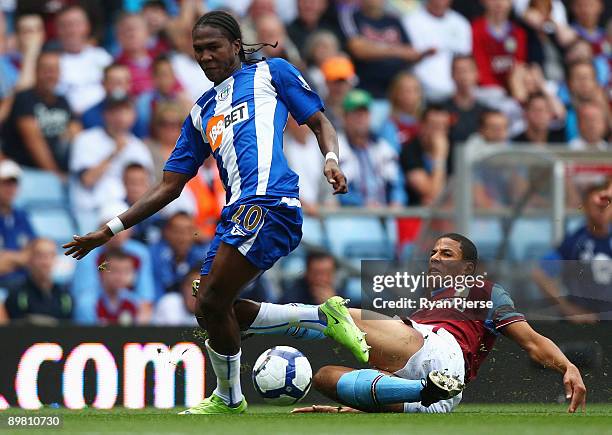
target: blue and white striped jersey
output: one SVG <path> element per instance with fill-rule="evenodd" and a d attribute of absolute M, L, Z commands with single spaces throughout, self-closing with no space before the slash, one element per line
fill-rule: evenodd
<path fill-rule="evenodd" d="M 226 201 L 228 205 L 248 197 L 265 195 L 299 197 L 298 176 L 289 168 L 283 152 L 283 133 L 289 112 L 301 124 L 324 107 L 320 98 L 308 85 L 297 69 L 283 59 L 275 58 L 244 66 L 224 81 L 208 91 L 197 101 L 184 123 L 174 150 L 165 165 L 164 170 L 186 174 L 193 176 L 206 158 L 212 154 L 216 160 L 220 175 L 226 190 Z"/>

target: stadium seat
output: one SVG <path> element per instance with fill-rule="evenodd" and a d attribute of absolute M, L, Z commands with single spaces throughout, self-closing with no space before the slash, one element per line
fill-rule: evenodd
<path fill-rule="evenodd" d="M 308 244 L 313 245 L 319 247 L 326 247 L 327 244 L 321 221 L 319 219 L 305 216 L 303 222 L 302 230 L 303 234 L 302 241 Z"/>
<path fill-rule="evenodd" d="M 53 207 L 68 207 L 67 192 L 60 178 L 51 172 L 40 170 L 24 168 L 20 183 L 19 192 L 15 204 L 20 207 L 23 207 L 27 209 Z"/>
<path fill-rule="evenodd" d="M 48 238 L 53 240 L 60 245 L 68 242 L 76 232 L 76 227 L 73 219 L 66 209 L 62 208 L 35 208 L 30 211 L 30 219 L 35 232 L 38 236 Z"/>
<path fill-rule="evenodd" d="M 397 218 L 393 217 L 385 219 L 384 223 L 387 235 L 389 241 L 393 246 L 397 246 L 398 242 L 398 231 Z"/>
<path fill-rule="evenodd" d="M 534 255 L 538 255 L 536 251 L 530 253 L 530 249 L 534 249 L 538 247 L 537 251 L 543 253 L 544 247 L 550 247 L 551 243 L 551 223 L 549 219 L 527 219 L 523 218 L 518 220 L 513 224 L 512 233 L 510 239 L 513 252 L 515 252 L 517 260 L 535 259 Z"/>
<path fill-rule="evenodd" d="M 470 238 L 477 247 L 480 258 L 488 260 L 496 259 L 497 254 L 497 250 L 500 243 L 501 243 L 502 231 L 500 223 L 498 219 L 493 219 L 477 218 L 470 224 Z"/>
<path fill-rule="evenodd" d="M 338 216 L 332 216 L 325 219 L 324 224 L 328 238 L 331 251 L 336 257 L 343 257 L 347 255 L 366 255 L 370 258 L 375 258 L 381 251 L 385 254 L 383 258 L 393 257 L 393 250 L 390 244 L 385 230 L 379 218 L 373 217 L 358 216 L 354 217 Z M 368 245 L 370 248 L 370 254 L 368 254 Z"/>
<path fill-rule="evenodd" d="M 356 306 L 360 303 L 362 299 L 361 278 L 359 277 L 352 277 L 347 279 L 343 296 L 351 301 L 351 306 Z"/>
<path fill-rule="evenodd" d="M 74 215 L 79 230 L 79 234 L 85 234 L 89 232 L 93 231 L 99 228 L 100 224 L 100 215 L 98 211 L 76 211 Z"/>

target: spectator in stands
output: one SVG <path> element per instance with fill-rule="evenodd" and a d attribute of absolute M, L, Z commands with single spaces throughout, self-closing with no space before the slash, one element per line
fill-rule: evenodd
<path fill-rule="evenodd" d="M 32 14 L 25 14 L 17 17 L 15 25 L 16 45 L 13 51 L 6 52 L 6 55 L 0 55 L 0 63 L 4 64 L 0 80 L 0 92 L 10 93 L 11 90 L 17 92 L 34 87 L 36 76 L 36 64 L 45 40 L 45 32 L 43 22 L 40 16 Z M 4 119 L 0 112 L 0 121 Z M 5 109 L 7 115 L 10 107 Z"/>
<path fill-rule="evenodd" d="M 383 123 L 379 131 L 380 135 L 391 144 L 398 153 L 400 152 L 402 145 L 415 139 L 418 133 L 421 113 L 424 107 L 424 101 L 420 82 L 415 76 L 407 72 L 400 72 L 393 80 L 389 88 L 388 96 L 391 106 L 391 112 L 389 117 Z"/>
<path fill-rule="evenodd" d="M 468 141 L 469 146 L 488 144 L 496 145 L 503 144 L 507 144 L 509 137 L 509 124 L 508 119 L 504 113 L 493 109 L 487 109 L 481 116 L 479 122 L 479 129 L 477 133 L 473 135 Z"/>
<path fill-rule="evenodd" d="M 103 69 L 112 62 L 111 56 L 102 48 L 89 45 L 89 38 L 91 29 L 89 20 L 86 11 L 80 5 L 73 5 L 65 8 L 58 14 L 56 19 L 59 42 L 62 50 L 60 80 L 59 87 L 60 91 L 67 99 L 73 111 L 79 115 L 100 101 L 104 98 L 104 90 L 102 86 Z"/>
<path fill-rule="evenodd" d="M 329 205 L 334 204 L 333 197 L 326 186 L 326 181 L 324 176 L 320 169 L 324 161 L 315 136 L 306 125 L 300 126 L 292 117 L 288 120 L 284 138 L 284 148 L 286 157 L 290 167 L 299 177 L 299 185 L 300 199 L 303 211 L 308 215 L 317 216 L 319 205 Z"/>
<path fill-rule="evenodd" d="M 162 55 L 153 60 L 153 89 L 140 95 L 136 102 L 138 131 L 137 136 L 142 137 L 154 136 L 158 133 L 155 117 L 160 116 L 157 112 L 158 106 L 164 105 L 173 108 L 173 111 L 179 114 L 181 119 L 184 119 L 194 104 L 190 97 L 183 89 L 177 79 L 169 57 Z M 178 136 L 178 132 L 172 141 L 175 142 Z M 164 163 L 169 154 L 164 155 Z M 155 172 L 161 174 L 160 170 Z"/>
<path fill-rule="evenodd" d="M 449 136 L 450 120 L 450 115 L 445 109 L 439 106 L 429 106 L 423 114 L 419 135 L 412 141 L 403 146 L 400 160 L 405 179 L 409 205 L 421 205 L 428 206 L 434 204 L 446 187 L 448 171 L 447 165 L 450 148 Z"/>
<path fill-rule="evenodd" d="M 343 129 L 344 121 L 344 114 L 343 103 L 348 93 L 357 83 L 357 78 L 353 63 L 345 56 L 334 56 L 322 62 L 321 70 L 325 79 L 327 90 L 327 95 L 325 100 L 326 114 L 331 123 L 337 131 Z"/>
<path fill-rule="evenodd" d="M 3 153 L 20 164 L 51 171 L 61 177 L 65 177 L 68 167 L 69 145 L 73 138 L 80 130 L 80 123 L 75 120 L 69 105 L 65 98 L 56 94 L 55 90 L 59 79 L 60 65 L 60 56 L 54 52 L 42 52 L 37 61 L 36 72 L 36 82 L 34 87 L 17 93 L 8 120 L 3 129 Z"/>
<path fill-rule="evenodd" d="M 196 243 L 196 230 L 193 217 L 184 212 L 178 212 L 169 218 L 164 226 L 162 240 L 151 247 L 151 257 L 153 261 L 154 278 L 156 287 L 156 299 L 169 292 L 180 292 L 181 281 L 189 271 L 200 264 L 205 253 L 203 246 Z"/>
<path fill-rule="evenodd" d="M 320 22 L 328 5 L 328 0 L 297 0 L 297 5 L 298 15 L 287 27 L 287 32 L 291 40 L 300 51 L 302 57 L 305 57 L 306 51 L 306 42 L 310 35 L 316 31 L 325 29 L 332 30 L 326 24 Z"/>
<path fill-rule="evenodd" d="M 527 32 L 529 62 L 538 65 L 544 72 L 545 77 L 554 82 L 562 81 L 564 75 L 562 58 L 563 54 L 563 49 L 576 39 L 576 32 L 568 25 L 566 9 L 561 0 L 514 0 L 514 7 L 515 11 L 522 21 Z"/>
<path fill-rule="evenodd" d="M 184 108 L 172 101 L 161 101 L 155 104 L 151 125 L 151 136 L 147 141 L 147 145 L 153 157 L 154 163 L 154 177 L 160 180 L 163 173 L 163 167 L 170 154 L 174 148 L 177 139 L 181 131 L 182 124 L 185 117 Z"/>
<path fill-rule="evenodd" d="M 357 8 L 342 8 L 339 15 L 341 29 L 347 41 L 347 48 L 355 63 L 357 74 L 360 79 L 360 87 L 372 94 L 374 98 L 384 98 L 392 78 L 411 64 L 420 61 L 424 56 L 431 55 L 433 51 L 420 52 L 412 47 L 402 24 L 398 18 L 385 12 L 384 5 L 384 0 L 362 0 Z"/>
<path fill-rule="evenodd" d="M 71 183 L 72 202 L 75 212 L 82 212 L 93 211 L 112 200 L 123 200 L 125 192 L 122 180 L 123 170 L 127 164 L 137 162 L 152 171 L 153 161 L 147 146 L 130 132 L 135 120 L 135 113 L 132 102 L 126 94 L 112 94 L 106 98 L 104 105 L 104 128 L 98 127 L 84 131 L 76 137 L 71 155 L 70 170 L 74 178 Z"/>
<path fill-rule="evenodd" d="M 155 325 L 160 326 L 197 326 L 195 314 L 195 304 L 196 300 L 192 292 L 192 282 L 200 277 L 200 268 L 197 267 L 190 270 L 181 280 L 179 292 L 170 292 L 163 295 L 156 304 L 154 314 L 152 320 Z"/>
<path fill-rule="evenodd" d="M 255 22 L 256 40 L 274 45 L 265 45 L 260 52 L 265 56 L 271 58 L 283 58 L 301 70 L 305 70 L 305 65 L 301 58 L 298 50 L 288 36 L 284 25 L 278 16 L 273 14 L 267 14 L 260 16 Z M 258 54 L 253 55 L 258 57 Z"/>
<path fill-rule="evenodd" d="M 121 65 L 116 63 L 113 63 L 104 68 L 102 84 L 105 92 L 105 96 L 116 94 L 128 94 L 131 87 L 131 75 L 130 71 L 125 65 Z M 101 101 L 84 112 L 81 117 L 82 124 L 84 129 L 88 129 L 96 127 L 103 127 L 104 123 L 104 100 Z"/>
<path fill-rule="evenodd" d="M 36 237 L 28 217 L 27 213 L 23 210 L 14 206 L 14 202 L 17 195 L 19 182 L 22 175 L 21 168 L 14 162 L 7 159 L 0 161 L 0 286 L 6 287 L 26 276 L 23 269 L 28 260 L 27 245 Z"/>
<path fill-rule="evenodd" d="M 102 326 L 113 325 L 129 326 L 138 323 L 146 323 L 141 313 L 138 297 L 130 289 L 134 281 L 135 265 L 134 258 L 120 249 L 109 249 L 106 254 L 106 266 L 98 271 L 102 291 L 96 303 L 95 310 L 96 314 L 95 323 Z"/>
<path fill-rule="evenodd" d="M 451 76 L 451 66 L 454 56 L 472 54 L 472 37 L 470 24 L 466 18 L 451 9 L 452 0 L 426 0 L 425 4 L 415 12 L 406 16 L 403 22 L 412 45 L 416 49 L 422 51 L 435 48 L 436 53 L 415 65 L 414 72 L 422 84 L 427 99 L 438 101 L 451 96 L 453 92 L 453 82 Z"/>
<path fill-rule="evenodd" d="M 509 81 L 509 88 L 511 97 L 522 106 L 526 105 L 530 95 L 535 94 L 542 94 L 548 101 L 553 114 L 553 119 L 556 123 L 561 124 L 565 123 L 566 111 L 562 101 L 556 95 L 557 89 L 555 85 L 546 81 L 539 65 L 535 64 L 528 65 L 522 64 L 515 67 Z"/>
<path fill-rule="evenodd" d="M 152 66 L 154 55 L 148 48 L 148 42 L 149 36 L 146 22 L 143 16 L 139 14 L 124 14 L 117 20 L 116 29 L 118 39 L 121 51 L 116 60 L 117 63 L 124 65 L 130 70 L 131 78 L 131 84 L 130 95 L 137 96 L 145 92 L 150 91 L 153 87 Z"/>
<path fill-rule="evenodd" d="M 517 171 L 515 166 L 511 164 L 506 166 L 493 164 L 485 160 L 474 167 L 474 176 L 475 180 L 473 194 L 476 207 L 492 208 L 493 207 L 508 206 L 514 203 L 528 187 L 525 171 Z M 503 112 L 489 109 L 481 115 L 479 131 L 470 138 L 465 145 L 469 147 L 487 147 L 508 145 L 509 135 L 509 120 Z"/>
<path fill-rule="evenodd" d="M 401 206 L 404 202 L 404 192 L 402 186 L 398 163 L 398 156 L 393 147 L 384 140 L 373 135 L 371 131 L 370 117 L 371 95 L 363 90 L 357 89 L 349 92 L 345 98 L 343 105 L 345 114 L 344 119 L 344 133 L 340 133 L 338 137 L 340 154 L 340 164 L 344 171 L 349 182 L 349 193 L 339 198 L 340 204 L 348 206 L 357 206 L 378 207 L 386 205 L 395 206 Z"/>
<path fill-rule="evenodd" d="M 480 117 L 487 108 L 478 101 L 476 93 L 478 80 L 478 72 L 476 64 L 473 58 L 469 55 L 457 56 L 452 60 L 452 76 L 455 87 L 455 94 L 441 104 L 449 113 L 451 117 L 450 138 L 452 146 L 465 141 L 474 133 L 478 130 Z"/>
<path fill-rule="evenodd" d="M 181 209 L 194 216 L 197 229 L 196 241 L 199 243 L 209 243 L 214 236 L 217 224 L 220 218 L 222 209 L 226 202 L 226 192 L 219 176 L 215 159 L 207 159 L 194 177 L 187 184 L 187 189 L 183 191 L 186 196 L 193 198 L 194 210 L 189 210 L 185 205 Z M 175 201 L 181 201 L 180 197 Z"/>
<path fill-rule="evenodd" d="M 147 47 L 149 51 L 157 55 L 171 50 L 171 45 L 165 30 L 171 19 L 164 1 L 160 0 L 147 0 L 143 6 L 141 12 L 146 22 L 149 36 L 147 43 Z"/>
<path fill-rule="evenodd" d="M 597 196 L 602 189 L 602 185 L 591 185 L 585 192 L 583 198 L 583 209 L 586 221 L 584 225 L 566 237 L 555 251 L 545 256 L 538 267 L 533 272 L 533 277 L 543 294 L 553 301 L 564 317 L 575 323 L 596 323 L 600 318 L 600 314 L 605 311 L 612 312 L 612 296 L 610 292 L 612 281 L 612 207 L 600 207 L 597 202 Z M 565 288 L 567 292 L 565 297 L 561 288 Z"/>
<path fill-rule="evenodd" d="M 7 43 L 5 36 L 6 30 L 6 23 L 3 12 L 0 9 L 0 128 L 6 118 L 10 109 L 12 97 L 11 96 L 16 83 L 18 79 L 19 70 L 11 63 L 10 58 L 5 54 Z M 1 138 L 0 140 L 0 147 L 1 145 Z"/>
<path fill-rule="evenodd" d="M 54 323 L 54 320 L 69 320 L 72 316 L 72 297 L 66 288 L 54 282 L 53 277 L 53 268 L 55 263 L 57 246 L 54 241 L 40 238 L 33 241 L 28 249 L 26 268 L 27 274 L 23 282 L 11 289 L 5 304 L 10 320 L 21 319 L 39 323 Z"/>
<path fill-rule="evenodd" d="M 599 86 L 596 77 L 596 71 L 592 61 L 579 61 L 569 66 L 568 79 L 568 87 L 569 93 L 565 101 L 567 112 L 567 140 L 570 141 L 578 136 L 578 122 L 576 109 L 583 103 L 588 102 L 597 102 L 602 104 L 606 104 L 606 99 L 603 90 Z"/>
<path fill-rule="evenodd" d="M 604 50 L 605 38 L 605 32 L 600 26 L 600 19 L 604 10 L 602 0 L 572 0 L 572 11 L 575 21 L 573 27 L 581 38 L 589 42 L 592 47 L 594 55 L 600 55 Z"/>
<path fill-rule="evenodd" d="M 473 47 L 473 55 L 478 67 L 480 84 L 484 86 L 490 86 L 508 88 L 508 81 L 514 67 L 527 61 L 527 39 L 526 32 L 516 23 L 510 19 L 512 0 L 483 0 L 485 11 L 484 16 L 473 21 L 472 25 Z"/>
<path fill-rule="evenodd" d="M 306 73 L 310 80 L 310 84 L 320 96 L 323 99 L 327 98 L 328 93 L 328 89 L 325 83 L 325 78 L 321 69 L 324 62 L 329 59 L 340 55 L 340 44 L 338 39 L 332 32 L 325 30 L 320 30 L 310 35 L 306 41 L 302 50 L 305 61 L 308 67 Z"/>
<path fill-rule="evenodd" d="M 531 95 L 527 101 L 524 113 L 526 126 L 525 132 L 513 138 L 513 142 L 522 143 L 532 143 L 541 145 L 546 144 L 560 144 L 565 142 L 565 132 L 562 128 L 552 129 L 553 115 L 548 98 L 542 93 L 537 93 Z"/>
<path fill-rule="evenodd" d="M 150 320 L 155 293 L 155 287 L 151 260 L 149 250 L 145 245 L 131 238 L 131 229 L 127 229 L 116 236 L 103 246 L 95 249 L 85 258 L 77 263 L 74 274 L 75 278 L 72 283 L 71 291 L 75 304 L 74 318 L 78 323 L 87 324 L 95 324 L 97 317 L 96 311 L 98 300 L 103 291 L 102 273 L 113 266 L 113 259 L 109 257 L 112 252 L 119 250 L 129 256 L 131 265 L 129 272 L 131 276 L 127 283 L 122 284 L 117 288 L 128 288 L 135 298 L 140 302 L 139 309 L 140 323 L 146 323 Z M 100 212 L 99 221 L 102 225 L 114 216 L 125 211 L 129 206 L 123 202 L 109 201 Z"/>
<path fill-rule="evenodd" d="M 579 136 L 569 143 L 570 148 L 576 150 L 595 150 L 606 151 L 610 150 L 610 145 L 606 139 L 609 131 L 609 122 L 607 118 L 607 110 L 599 104 L 587 102 L 581 104 L 578 108 L 578 114 Z"/>
<path fill-rule="evenodd" d="M 174 50 L 170 55 L 170 58 L 174 72 L 180 84 L 190 96 L 192 101 L 195 101 L 201 97 L 203 93 L 212 87 L 213 83 L 209 81 L 198 64 L 193 57 L 192 37 L 191 33 L 193 26 L 198 18 L 204 13 L 198 10 L 205 3 L 197 1 L 181 1 L 181 14 L 169 23 L 166 29 Z M 248 42 L 254 41 L 243 32 L 243 41 Z"/>
<path fill-rule="evenodd" d="M 147 168 L 138 163 L 130 163 L 125 168 L 123 172 L 123 179 L 126 195 L 125 201 L 129 207 L 137 202 L 152 186 L 152 182 L 153 176 Z M 132 239 L 136 240 L 148 245 L 156 243 L 161 239 L 162 216 L 158 213 L 131 227 Z"/>
<path fill-rule="evenodd" d="M 328 253 L 318 252 L 313 252 L 308 254 L 306 261 L 306 270 L 303 277 L 297 280 L 297 282 L 287 287 L 284 291 L 280 301 L 281 304 L 290 303 L 298 300 L 302 303 L 317 305 L 322 303 L 331 297 L 336 295 L 337 282 L 336 281 L 336 263 L 334 257 Z"/>
<path fill-rule="evenodd" d="M 577 63 L 584 62 L 589 62 L 593 65 L 597 83 L 604 88 L 607 85 L 611 74 L 611 70 L 607 56 L 605 53 L 598 55 L 594 55 L 592 47 L 587 41 L 578 38 L 567 47 L 565 52 L 564 61 L 566 66 L 571 66 Z"/>

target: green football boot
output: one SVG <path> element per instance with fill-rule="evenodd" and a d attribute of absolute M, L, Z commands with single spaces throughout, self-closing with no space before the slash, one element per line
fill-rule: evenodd
<path fill-rule="evenodd" d="M 370 346 L 367 345 L 365 338 L 366 334 L 356 326 L 346 306 L 349 301 L 338 296 L 334 296 L 319 306 L 320 311 L 325 314 L 327 318 L 327 325 L 323 332 L 327 336 L 349 349 L 358 361 L 362 363 L 367 363 L 369 358 L 369 352 Z"/>
<path fill-rule="evenodd" d="M 230 407 L 219 397 L 213 394 L 211 396 L 205 399 L 199 404 L 193 407 L 179 413 L 181 415 L 210 415 L 233 414 L 240 414 L 245 413 L 248 406 L 246 400 L 243 398 L 239 406 L 235 407 Z"/>

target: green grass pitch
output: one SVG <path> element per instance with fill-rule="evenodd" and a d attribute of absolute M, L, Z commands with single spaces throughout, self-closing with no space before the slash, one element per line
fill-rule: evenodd
<path fill-rule="evenodd" d="M 106 411 L 90 409 L 78 411 L 45 409 L 40 411 L 23 411 L 12 409 L 3 412 L 0 416 L 5 418 L 10 415 L 64 415 L 64 425 L 60 430 L 0 430 L 3 433 L 48 433 L 69 434 L 102 433 L 127 434 L 205 434 L 242 435 L 263 434 L 267 435 L 286 434 L 324 435 L 359 434 L 378 435 L 382 434 L 491 435 L 571 434 L 576 435 L 590 434 L 599 435 L 612 434 L 612 404 L 592 404 L 587 406 L 587 413 L 570 415 L 565 412 L 567 406 L 552 404 L 461 404 L 452 414 L 444 415 L 404 414 L 310 414 L 290 415 L 287 408 L 264 406 L 251 406 L 247 414 L 235 416 L 180 416 L 175 414 L 180 410 L 161 410 L 157 409 L 127 410 L 120 408 Z"/>

